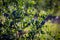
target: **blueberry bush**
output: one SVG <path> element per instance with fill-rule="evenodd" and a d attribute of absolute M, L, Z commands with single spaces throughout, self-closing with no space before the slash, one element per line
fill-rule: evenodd
<path fill-rule="evenodd" d="M 60 0 L 0 0 L 0 40 L 60 40 Z"/>

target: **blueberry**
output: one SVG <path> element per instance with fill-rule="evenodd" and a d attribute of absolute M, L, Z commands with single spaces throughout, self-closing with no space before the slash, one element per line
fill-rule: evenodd
<path fill-rule="evenodd" d="M 13 11 L 12 14 L 15 19 L 17 19 L 21 18 L 19 13 L 16 13 L 16 11 Z"/>
<path fill-rule="evenodd" d="M 48 15 L 45 19 L 45 20 L 49 20 L 57 18 L 55 17 L 57 16 Z"/>
<path fill-rule="evenodd" d="M 20 15 L 21 14 L 17 14 L 15 18 L 17 19 L 21 18 Z"/>
<path fill-rule="evenodd" d="M 56 23 L 60 24 L 60 17 L 59 16 L 55 18 L 53 18 L 52 22 L 56 22 Z"/>
<path fill-rule="evenodd" d="M 5 13 L 3 15 L 8 18 L 9 18 L 9 14 Z"/>
<path fill-rule="evenodd" d="M 22 30 L 18 30 L 18 32 L 22 32 Z"/>
<path fill-rule="evenodd" d="M 41 25 L 44 25 L 45 24 L 45 20 L 44 19 L 41 23 Z"/>
<path fill-rule="evenodd" d="M 27 24 L 30 25 L 30 23 Z"/>
<path fill-rule="evenodd" d="M 55 17 L 57 16 L 52 16 L 53 19 L 57 18 Z"/>
<path fill-rule="evenodd" d="M 14 21 L 13 20 L 10 24 L 11 26 L 14 25 Z"/>
<path fill-rule="evenodd" d="M 12 14 L 15 18 L 16 15 L 16 11 L 13 11 Z"/>
<path fill-rule="evenodd" d="M 10 27 L 13 27 L 14 23 L 14 21 L 10 22 Z"/>
<path fill-rule="evenodd" d="M 48 15 L 45 19 L 46 20 L 53 18 L 52 17 L 52 15 Z"/>
<path fill-rule="evenodd" d="M 46 21 L 44 20 L 40 23 L 41 24 L 37 26 L 37 29 L 40 28 L 44 25 Z"/>
<path fill-rule="evenodd" d="M 19 36 L 23 34 L 23 31 L 22 30 L 18 30 Z"/>

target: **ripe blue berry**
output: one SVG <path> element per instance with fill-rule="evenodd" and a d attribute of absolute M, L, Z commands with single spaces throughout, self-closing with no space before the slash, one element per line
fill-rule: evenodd
<path fill-rule="evenodd" d="M 19 13 L 16 13 L 16 11 L 14 11 L 13 10 L 12 15 L 15 19 L 17 19 L 21 18 Z"/>
<path fill-rule="evenodd" d="M 12 14 L 15 18 L 16 15 L 16 11 L 13 11 Z"/>
<path fill-rule="evenodd" d="M 40 28 L 44 25 L 46 21 L 44 20 L 40 23 L 41 24 L 37 26 L 37 29 Z"/>
<path fill-rule="evenodd" d="M 10 27 L 13 28 L 14 27 L 13 24 L 14 26 L 14 21 L 10 22 Z"/>
<path fill-rule="evenodd" d="M 57 18 L 55 17 L 57 16 L 48 15 L 45 19 L 45 20 L 49 20 Z"/>
<path fill-rule="evenodd" d="M 18 30 L 18 32 L 22 32 L 22 30 Z"/>
<path fill-rule="evenodd" d="M 52 17 L 52 15 L 48 15 L 45 19 L 46 20 L 53 18 Z"/>
<path fill-rule="evenodd" d="M 45 20 L 44 19 L 41 23 L 41 25 L 44 25 L 45 24 Z"/>
<path fill-rule="evenodd" d="M 9 14 L 5 13 L 3 15 L 7 18 L 9 18 Z"/>
<path fill-rule="evenodd" d="M 18 30 L 18 33 L 16 34 L 20 37 L 23 33 L 24 34 L 22 30 Z"/>

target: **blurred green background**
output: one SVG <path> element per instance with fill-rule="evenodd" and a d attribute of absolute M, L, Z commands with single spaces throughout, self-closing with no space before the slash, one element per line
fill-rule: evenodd
<path fill-rule="evenodd" d="M 53 24 L 52 20 L 50 20 L 46 21 L 45 24 L 40 27 L 39 26 L 42 21 L 46 19 L 45 18 L 49 15 L 55 16 L 59 16 L 60 18 L 60 0 L 0 0 L 0 40 L 60 40 L 60 23 L 56 22 L 54 21 L 56 20 L 53 20 L 54 22 Z"/>

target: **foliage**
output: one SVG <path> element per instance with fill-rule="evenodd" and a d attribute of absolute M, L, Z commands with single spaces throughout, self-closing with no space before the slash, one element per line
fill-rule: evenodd
<path fill-rule="evenodd" d="M 60 13 L 59 15 L 60 11 L 60 4 L 59 6 L 60 2 L 59 0 L 0 0 L 0 40 L 59 40 L 60 38 L 60 34 L 59 27 L 60 29 L 59 25 L 60 26 L 58 23 L 53 23 L 54 19 L 55 21 L 56 16 L 59 16 L 60 18 Z"/>

